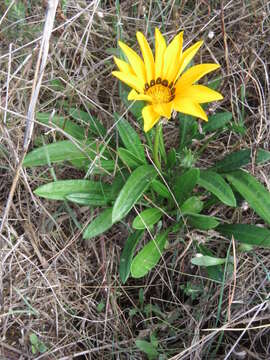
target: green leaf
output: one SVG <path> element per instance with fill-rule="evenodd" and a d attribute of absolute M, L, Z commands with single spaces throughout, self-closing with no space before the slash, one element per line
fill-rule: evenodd
<path fill-rule="evenodd" d="M 32 344 L 31 349 L 33 355 L 37 354 L 38 350 L 34 344 L 33 346 Z"/>
<path fill-rule="evenodd" d="M 198 197 L 194 196 L 192 196 L 183 203 L 180 208 L 183 215 L 187 213 L 200 213 L 203 208 L 203 203 Z"/>
<path fill-rule="evenodd" d="M 179 146 L 179 151 L 183 150 L 185 147 L 190 145 L 192 141 L 193 137 L 194 138 L 198 131 L 198 126 L 197 122 L 193 116 L 182 114 L 178 116 L 179 120 L 179 139 L 180 137 Z"/>
<path fill-rule="evenodd" d="M 79 160 L 84 160 L 88 162 L 96 156 L 98 148 L 96 143 L 86 144 L 78 144 L 78 147 L 72 142 L 68 140 L 61 141 L 55 142 L 51 144 L 45 145 L 34 150 L 27 154 L 24 160 L 23 165 L 26 167 L 39 166 L 46 165 L 49 163 L 54 163 L 66 161 Z"/>
<path fill-rule="evenodd" d="M 151 187 L 156 193 L 162 197 L 167 199 L 171 198 L 171 195 L 167 187 L 162 183 L 159 180 L 155 179 L 154 179 L 151 184 Z"/>
<path fill-rule="evenodd" d="M 31 333 L 29 337 L 29 339 L 32 345 L 38 345 L 39 341 L 37 335 L 33 333 Z"/>
<path fill-rule="evenodd" d="M 228 180 L 249 204 L 257 214 L 269 224 L 270 224 L 270 193 L 266 190 L 264 186 L 259 183 L 253 176 L 246 172 L 242 170 L 238 170 L 226 175 Z"/>
<path fill-rule="evenodd" d="M 51 144 L 45 145 L 34 150 L 27 154 L 23 162 L 23 166 L 27 167 L 47 165 L 47 164 L 52 163 L 62 162 L 66 160 L 68 161 L 75 160 L 87 160 L 87 156 L 75 145 L 69 140 L 65 140 L 63 141 L 59 141 Z"/>
<path fill-rule="evenodd" d="M 250 252 L 252 252 L 254 249 L 254 245 L 247 244 L 243 243 L 242 242 L 239 246 L 238 250 L 241 252 L 245 253 Z"/>
<path fill-rule="evenodd" d="M 225 204 L 229 206 L 235 207 L 236 205 L 236 201 L 233 193 L 232 190 L 222 177 L 222 176 L 212 171 L 208 170 L 204 171 L 201 171 L 199 181 L 198 179 L 198 184 L 213 194 L 221 201 Z"/>
<path fill-rule="evenodd" d="M 168 230 L 159 234 L 152 240 L 145 245 L 141 251 L 136 255 L 131 264 L 131 274 L 133 278 L 140 278 L 146 275 L 159 261 L 164 249 L 168 234 Z"/>
<path fill-rule="evenodd" d="M 117 151 L 118 154 L 123 163 L 131 169 L 137 168 L 138 166 L 142 165 L 142 162 L 134 155 L 128 150 L 124 148 L 119 147 Z"/>
<path fill-rule="evenodd" d="M 212 169 L 218 172 L 223 173 L 229 172 L 238 169 L 243 166 L 245 166 L 251 163 L 252 151 L 249 149 L 242 149 L 244 150 L 237 151 L 230 154 L 224 157 L 222 160 L 218 161 Z M 256 153 L 256 157 L 255 162 L 257 164 L 266 162 L 270 160 L 270 152 L 262 149 L 258 149 Z"/>
<path fill-rule="evenodd" d="M 97 312 L 100 313 L 104 310 L 105 306 L 105 305 L 104 301 L 102 301 L 98 303 L 97 306 Z"/>
<path fill-rule="evenodd" d="M 115 200 L 119 194 L 124 185 L 130 174 L 128 170 L 126 169 L 123 170 L 115 176 L 115 178 L 111 185 L 110 190 L 110 198 L 113 200 Z"/>
<path fill-rule="evenodd" d="M 110 193 L 110 185 L 101 183 L 102 182 L 97 182 L 89 180 L 60 180 L 58 181 L 52 182 L 41 186 L 34 190 L 34 193 L 39 196 L 49 199 L 58 200 L 64 200 L 68 195 L 76 193 L 97 194 L 104 195 Z"/>
<path fill-rule="evenodd" d="M 256 158 L 255 160 L 256 164 L 264 163 L 265 162 L 270 161 L 270 152 L 262 149 L 258 149 L 256 154 Z"/>
<path fill-rule="evenodd" d="M 157 358 L 159 354 L 155 347 L 150 342 L 143 340 L 139 340 L 138 338 L 135 342 L 137 347 L 143 352 L 147 355 L 148 359 L 151 360 L 157 359 Z"/>
<path fill-rule="evenodd" d="M 159 209 L 155 208 L 148 208 L 137 215 L 133 221 L 132 226 L 135 229 L 141 229 L 150 228 L 159 221 L 162 216 L 162 212 Z"/>
<path fill-rule="evenodd" d="M 116 112 L 114 115 L 117 123 L 116 125 L 121 139 L 124 145 L 128 151 L 129 151 L 144 164 L 146 163 L 146 160 L 144 152 L 144 148 L 139 137 L 137 133 L 128 122 L 124 119 L 119 117 L 119 116 Z"/>
<path fill-rule="evenodd" d="M 86 229 L 83 234 L 83 239 L 88 239 L 88 240 L 101 234 L 106 231 L 113 225 L 112 218 L 112 208 L 108 208 L 101 213 L 90 223 Z"/>
<path fill-rule="evenodd" d="M 84 129 L 80 126 L 71 121 L 64 117 L 55 115 L 51 118 L 51 113 L 37 113 L 36 115 L 36 119 L 40 122 L 44 124 L 49 125 L 50 122 L 60 128 L 64 130 L 64 132 L 68 134 L 78 140 L 82 140 L 86 139 L 86 135 Z"/>
<path fill-rule="evenodd" d="M 205 267 L 221 265 L 226 263 L 226 258 L 219 258 L 205 255 L 199 254 L 197 255 L 200 255 L 196 257 L 191 259 L 191 263 L 194 265 L 201 266 L 205 266 Z"/>
<path fill-rule="evenodd" d="M 222 77 L 218 77 L 214 79 L 207 83 L 207 87 L 209 87 L 214 90 L 218 90 L 216 89 L 220 88 L 221 83 L 222 81 Z"/>
<path fill-rule="evenodd" d="M 130 268 L 133 256 L 137 245 L 141 239 L 143 235 L 144 231 L 139 230 L 134 232 L 134 233 L 130 235 L 125 243 L 124 248 L 121 255 L 120 260 L 119 272 L 120 278 L 123 284 L 125 283 L 129 276 L 130 272 Z"/>
<path fill-rule="evenodd" d="M 127 215 L 128 213 L 140 198 L 145 191 L 147 190 L 153 179 L 157 176 L 157 173 L 153 166 L 147 165 L 142 165 L 133 171 L 125 184 L 119 194 L 114 204 L 112 216 L 113 222 L 117 222 Z"/>
<path fill-rule="evenodd" d="M 113 160 L 107 160 L 108 153 L 104 151 L 101 156 L 100 152 L 100 148 L 99 144 L 94 142 L 75 145 L 74 143 L 68 140 L 60 141 L 51 144 L 45 145 L 32 151 L 26 155 L 25 160 L 24 158 L 23 166 L 28 167 L 40 166 L 47 165 L 51 163 L 60 163 L 64 161 L 69 161 L 73 164 L 79 168 L 88 168 L 91 162 L 96 161 L 90 165 L 93 166 L 93 173 L 100 173 L 105 170 L 109 171 L 114 170 L 115 164 Z M 100 155 L 100 158 L 96 158 Z"/>
<path fill-rule="evenodd" d="M 68 111 L 71 117 L 76 120 L 87 124 L 89 127 L 90 132 L 100 136 L 105 136 L 106 134 L 106 130 L 97 118 L 93 117 L 89 111 L 89 113 L 75 108 L 70 108 Z"/>
<path fill-rule="evenodd" d="M 40 342 L 38 346 L 38 349 L 41 354 L 45 353 L 48 349 L 46 345 L 42 342 Z"/>
<path fill-rule="evenodd" d="M 177 177 L 176 180 L 174 187 L 174 194 L 177 201 L 180 206 L 182 205 L 185 200 L 189 197 L 193 189 L 198 182 L 200 175 L 200 170 L 196 168 L 192 168 L 187 171 L 182 175 Z"/>
<path fill-rule="evenodd" d="M 213 132 L 222 128 L 224 128 L 226 124 L 230 122 L 232 118 L 232 113 L 230 112 L 222 112 L 212 115 L 208 118 L 208 122 L 204 123 L 203 124 L 203 131 L 207 133 L 209 132 Z"/>
<path fill-rule="evenodd" d="M 90 193 L 73 193 L 66 196 L 66 199 L 72 202 L 76 203 L 80 205 L 95 206 L 102 206 L 107 205 L 110 200 L 109 197 L 105 196 L 105 194 L 92 192 L 88 192 Z"/>
<path fill-rule="evenodd" d="M 49 82 L 50 86 L 50 88 L 54 91 L 62 92 L 63 93 L 65 89 L 65 85 L 60 79 L 56 78 L 54 79 L 53 79 Z"/>
<path fill-rule="evenodd" d="M 230 240 L 233 236 L 235 240 L 245 244 L 260 246 L 265 247 L 270 247 L 270 231 L 269 229 L 253 225 L 241 224 L 226 224 L 220 225 L 215 229 Z"/>
<path fill-rule="evenodd" d="M 171 169 L 175 166 L 176 162 L 176 150 L 173 148 L 171 148 L 168 153 L 167 158 L 168 165 L 167 165 L 169 169 Z"/>
<path fill-rule="evenodd" d="M 9 10 L 9 16 L 10 20 L 17 21 L 18 21 L 19 24 L 24 18 L 25 20 L 25 15 L 26 11 L 24 3 L 21 1 L 16 1 L 16 2 L 12 4 L 11 8 Z M 10 0 L 4 0 L 4 2 L 7 7 L 11 5 L 12 1 Z"/>
<path fill-rule="evenodd" d="M 222 282 L 224 277 L 224 271 L 222 265 L 217 265 L 215 266 L 207 267 L 207 273 L 209 278 L 215 281 Z M 210 257 L 215 257 L 211 250 L 210 250 L 205 246 L 202 244 L 200 244 L 196 247 L 198 248 L 198 252 L 202 254 L 203 255 L 212 256 Z"/>
<path fill-rule="evenodd" d="M 200 214 L 193 214 L 188 216 L 188 220 L 189 222 L 194 228 L 202 230 L 206 230 L 215 228 L 219 225 L 219 221 L 214 217 L 209 216 Z"/>

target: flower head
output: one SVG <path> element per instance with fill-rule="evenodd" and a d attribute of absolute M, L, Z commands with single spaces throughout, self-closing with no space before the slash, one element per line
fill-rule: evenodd
<path fill-rule="evenodd" d="M 203 85 L 194 84 L 202 77 L 208 73 L 220 67 L 218 64 L 202 64 L 194 66 L 185 71 L 186 67 L 191 61 L 201 46 L 203 42 L 199 41 L 189 48 L 183 51 L 183 32 L 179 33 L 167 46 L 164 38 L 157 27 L 155 30 L 155 57 L 146 39 L 141 32 L 137 32 L 136 36 L 142 53 L 142 59 L 134 50 L 119 40 L 119 45 L 122 50 L 128 59 L 128 63 L 115 57 L 114 60 L 120 71 L 113 71 L 112 74 L 132 88 L 128 96 L 128 100 L 142 100 L 148 103 L 142 110 L 142 114 L 144 122 L 144 131 L 146 132 L 152 128 L 158 121 L 162 117 L 169 119 L 173 110 L 200 118 L 207 121 L 207 116 L 200 104 L 223 99 L 221 94 Z"/>

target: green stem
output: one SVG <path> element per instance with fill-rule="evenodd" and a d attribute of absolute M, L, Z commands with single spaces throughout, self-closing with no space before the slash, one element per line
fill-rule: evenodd
<path fill-rule="evenodd" d="M 159 142 L 162 129 L 162 124 L 160 121 L 157 125 L 155 134 L 154 145 L 153 154 L 154 162 L 158 169 L 161 171 L 161 164 L 159 158 Z"/>
<path fill-rule="evenodd" d="M 148 145 L 152 153 L 153 153 L 153 147 L 152 140 L 149 134 L 150 133 L 145 133 L 145 137 Z"/>

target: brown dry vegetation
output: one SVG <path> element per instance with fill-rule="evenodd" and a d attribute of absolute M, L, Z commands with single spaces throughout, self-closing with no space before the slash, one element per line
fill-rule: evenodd
<path fill-rule="evenodd" d="M 208 280 L 203 270 L 191 265 L 190 260 L 196 251 L 193 240 L 205 241 L 222 255 L 226 254 L 229 243 L 215 234 L 204 232 L 191 232 L 183 239 L 173 238 L 163 260 L 148 276 L 140 280 L 129 280 L 123 287 L 118 276 L 119 257 L 127 234 L 128 224 L 115 225 L 112 231 L 85 244 L 76 221 L 86 227 L 92 215 L 87 208 L 68 207 L 57 201 L 44 201 L 31 193 L 38 186 L 53 180 L 52 168 L 21 169 L 8 215 L 1 233 L 0 302 L 0 359 L 143 359 L 145 355 L 135 346 L 135 339 L 148 339 L 153 332 L 158 339 L 161 359 L 270 359 L 269 267 L 269 251 L 262 249 L 247 253 L 239 252 L 237 245 L 232 253 L 237 259 L 233 277 L 223 285 Z M 155 26 L 161 26 L 168 39 L 181 29 L 185 29 L 185 42 L 191 43 L 202 38 L 206 41 L 196 60 L 221 63 L 223 101 L 217 106 L 232 112 L 235 124 L 245 123 L 247 130 L 245 134 L 225 133 L 216 141 L 210 144 L 202 160 L 207 165 L 233 150 L 249 146 L 254 150 L 259 147 L 269 150 L 269 88 L 270 4 L 267 0 L 183 1 L 121 1 L 118 9 L 114 1 L 71 1 L 60 2 L 57 12 L 50 44 L 48 59 L 37 103 L 37 111 L 55 112 L 66 115 L 62 105 L 63 100 L 83 110 L 89 109 L 109 130 L 113 124 L 113 112 L 125 113 L 126 108 L 119 98 L 118 83 L 110 74 L 114 67 L 111 48 L 117 48 L 117 37 L 121 31 L 124 41 L 135 47 L 135 29 L 152 33 Z M 11 187 L 22 151 L 24 133 L 46 8 L 46 1 L 23 1 L 26 10 L 24 19 L 19 20 L 11 9 L 6 13 L 8 1 L 0 3 L 0 33 L 1 45 L 0 54 L 1 108 L 0 131 L 0 219 L 7 215 L 6 206 Z M 36 122 L 30 148 L 51 140 L 56 134 Z M 223 208 L 217 209 L 219 216 L 240 218 L 244 223 L 254 223 L 256 216 L 251 210 L 244 207 L 227 214 Z M 57 179 L 83 178 L 84 174 L 66 164 L 53 167 Z M 269 166 L 251 166 L 250 170 L 270 189 Z M 45 353 L 32 354 L 29 336 L 34 333 L 47 348 Z M 177 127 L 169 126 L 166 143 L 169 147 L 172 138 L 177 138 Z M 56 91 L 51 85 L 53 79 L 60 79 L 64 85 L 64 91 Z M 200 295 L 193 299 L 187 290 L 190 286 L 200 288 Z M 127 112 L 126 117 L 140 131 L 132 116 Z"/>

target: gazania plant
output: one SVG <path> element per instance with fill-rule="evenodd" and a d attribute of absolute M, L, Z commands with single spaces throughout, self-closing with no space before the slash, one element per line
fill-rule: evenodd
<path fill-rule="evenodd" d="M 44 198 L 63 201 L 69 212 L 69 203 L 79 206 L 86 206 L 89 210 L 89 220 L 82 225 L 73 217 L 74 222 L 83 233 L 83 241 L 89 241 L 105 232 L 109 233 L 120 222 L 125 224 L 129 232 L 119 262 L 119 275 L 124 284 L 130 275 L 134 278 L 141 278 L 157 265 L 160 269 L 166 266 L 166 252 L 170 252 L 170 243 L 173 238 L 174 248 L 183 251 L 187 232 L 198 231 L 206 238 L 210 230 L 212 238 L 224 238 L 228 245 L 227 255 L 217 257 L 210 246 L 194 241 L 195 254 L 191 261 L 194 265 L 205 267 L 209 278 L 216 281 L 223 281 L 229 263 L 233 261 L 230 255 L 230 246 L 232 239 L 241 243 L 241 249 L 254 246 L 270 246 L 270 194 L 253 176 L 241 168 L 249 164 L 251 160 L 251 150 L 246 148 L 227 155 L 207 168 L 198 166 L 209 144 L 226 131 L 236 131 L 230 111 L 218 111 L 207 116 L 205 104 L 224 98 L 216 90 L 220 85 L 220 79 L 204 79 L 205 85 L 196 83 L 203 77 L 219 68 L 218 64 L 202 64 L 191 66 L 194 57 L 202 45 L 202 40 L 183 51 L 183 33 L 176 35 L 168 46 L 160 31 L 155 29 L 155 51 L 154 56 L 147 40 L 141 32 L 136 33 L 142 58 L 130 47 L 119 40 L 119 46 L 125 58 L 113 58 L 119 70 L 111 73 L 126 85 L 120 87 L 120 98 L 130 111 L 130 115 L 140 124 L 143 119 L 143 128 L 139 135 L 127 120 L 115 113 L 115 136 L 108 133 L 101 123 L 88 112 L 72 108 L 66 108 L 68 119 L 57 115 L 52 117 L 50 113 L 37 113 L 37 120 L 52 128 L 61 128 L 67 139 L 58 138 L 53 143 L 36 148 L 25 157 L 24 167 L 47 166 L 51 167 L 65 161 L 86 172 L 83 179 L 54 180 L 37 188 L 33 193 Z M 223 212 L 226 207 L 240 207 L 244 199 L 251 209 L 261 218 L 265 225 L 230 224 L 223 220 Z M 175 147 L 164 140 L 162 128 L 163 124 L 171 130 L 175 129 L 179 135 Z M 254 158 L 258 164 L 270 160 L 270 153 L 258 148 Z"/>

